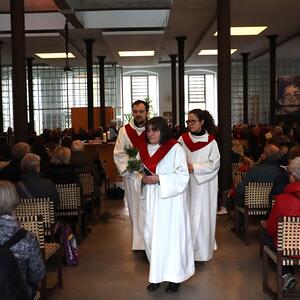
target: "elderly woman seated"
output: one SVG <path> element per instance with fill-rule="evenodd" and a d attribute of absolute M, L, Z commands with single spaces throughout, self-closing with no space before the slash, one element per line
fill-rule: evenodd
<path fill-rule="evenodd" d="M 265 244 L 266 244 L 275 250 L 277 246 L 277 224 L 279 216 L 300 216 L 300 157 L 297 157 L 290 162 L 289 167 L 289 178 L 290 182 L 284 189 L 283 193 L 275 196 L 275 203 L 271 211 L 271 213 L 266 223 L 267 236 L 265 234 Z M 285 266 L 283 269 L 283 280 L 284 284 L 283 287 L 284 291 L 292 291 L 296 284 L 296 279 L 292 276 L 293 272 L 293 268 L 289 266 Z"/>
<path fill-rule="evenodd" d="M 21 162 L 21 167 L 22 173 L 20 177 L 22 180 L 16 183 L 16 188 L 18 193 L 21 198 L 31 198 L 48 197 L 54 202 L 54 206 L 56 209 L 59 205 L 60 200 L 59 195 L 54 183 L 49 179 L 41 177 L 40 172 L 40 156 L 32 153 L 27 153 L 24 157 Z"/>
<path fill-rule="evenodd" d="M 23 279 L 27 286 L 28 292 L 32 296 L 38 284 L 45 274 L 45 267 L 37 239 L 32 233 L 26 232 L 24 238 L 10 248 L 17 260 L 20 272 L 21 272 Z M 18 222 L 15 216 L 13 216 L 13 212 L 19 204 L 19 197 L 13 184 L 7 181 L 0 181 L 0 244 L 2 245 L 6 242 L 13 236 L 16 234 L 20 227 Z"/>
<path fill-rule="evenodd" d="M 72 183 L 76 182 L 79 183 L 79 178 L 78 174 L 77 174 L 74 166 L 70 165 L 71 151 L 69 148 L 65 147 L 57 146 L 54 151 L 51 159 L 51 163 L 49 167 L 46 171 L 46 177 L 51 179 L 55 184 L 64 183 Z"/>

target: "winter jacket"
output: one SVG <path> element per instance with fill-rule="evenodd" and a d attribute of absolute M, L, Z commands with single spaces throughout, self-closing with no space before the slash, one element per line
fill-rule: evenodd
<path fill-rule="evenodd" d="M 285 188 L 283 193 L 275 196 L 275 203 L 272 209 L 266 225 L 267 229 L 267 233 L 272 237 L 273 237 L 273 241 L 274 245 L 277 245 L 277 224 L 279 216 L 300 216 L 300 182 L 295 182 L 288 184 Z"/>

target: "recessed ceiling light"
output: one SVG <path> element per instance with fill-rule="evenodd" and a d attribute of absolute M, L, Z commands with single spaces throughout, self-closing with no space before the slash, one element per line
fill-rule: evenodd
<path fill-rule="evenodd" d="M 265 26 L 244 26 L 242 27 L 230 27 L 230 35 L 233 36 L 254 35 L 258 35 L 263 31 L 269 27 Z M 218 34 L 219 33 L 215 32 L 214 36 L 217 36 Z"/>
<path fill-rule="evenodd" d="M 198 54 L 199 55 L 218 55 L 218 50 L 216 49 L 205 49 L 201 50 Z M 235 53 L 238 50 L 236 49 L 231 49 L 231 54 Z"/>
<path fill-rule="evenodd" d="M 34 54 L 40 58 L 45 59 L 51 59 L 66 58 L 66 53 L 62 52 L 63 53 L 36 53 Z M 68 52 L 68 58 L 75 58 L 75 56 L 70 52 Z"/>
<path fill-rule="evenodd" d="M 102 34 L 103 36 L 107 36 L 124 35 L 156 35 L 163 34 L 166 32 L 163 30 L 144 30 L 146 31 L 141 30 L 137 31 L 134 30 L 130 31 L 103 31 Z"/>
<path fill-rule="evenodd" d="M 118 51 L 119 56 L 122 57 L 129 57 L 146 56 L 154 56 L 155 51 L 151 50 L 152 51 Z"/>

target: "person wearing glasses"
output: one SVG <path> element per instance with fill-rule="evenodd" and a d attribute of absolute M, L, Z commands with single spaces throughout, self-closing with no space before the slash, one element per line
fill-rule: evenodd
<path fill-rule="evenodd" d="M 171 131 L 165 119 L 161 117 L 154 117 L 147 122 L 146 129 L 146 143 L 143 144 L 140 150 L 140 156 L 146 173 L 142 177 L 142 198 L 144 203 L 145 213 L 145 227 L 144 231 L 145 247 L 146 253 L 150 263 L 149 280 L 150 284 L 146 288 L 152 292 L 159 288 L 161 282 L 168 282 L 165 292 L 169 294 L 177 292 L 180 283 L 191 277 L 194 273 L 193 245 L 192 244 L 190 223 L 187 198 L 187 188 L 189 176 L 185 152 L 179 143 L 172 136 Z"/>
<path fill-rule="evenodd" d="M 178 140 L 183 147 L 187 156 L 188 168 L 190 175 L 189 185 L 190 207 L 190 212 L 192 235 L 195 261 L 209 261 L 213 256 L 213 252 L 216 248 L 215 234 L 217 206 L 218 184 L 218 172 L 220 165 L 220 156 L 218 146 L 214 134 L 216 129 L 213 118 L 208 111 L 199 109 L 193 109 L 188 114 L 188 118 L 187 123 L 189 132 L 183 133 Z"/>
<path fill-rule="evenodd" d="M 145 142 L 145 122 L 146 124 L 149 109 L 149 105 L 146 101 L 138 100 L 132 104 L 132 109 L 133 119 L 126 125 L 120 128 L 118 134 L 114 149 L 114 161 L 117 168 L 123 179 L 125 191 L 124 200 L 126 197 L 130 217 L 132 225 L 132 232 L 133 236 L 132 243 L 132 250 L 144 250 L 144 241 L 143 237 L 144 221 L 142 203 L 139 194 L 139 189 L 140 183 L 134 175 L 127 169 L 129 157 L 125 149 L 134 148 L 139 149 L 140 144 Z"/>
<path fill-rule="evenodd" d="M 293 79 L 286 78 L 288 79 L 284 80 L 284 77 L 279 83 L 281 86 L 285 84 L 286 85 L 282 88 L 284 89 L 279 89 L 279 98 L 278 103 L 279 105 L 276 112 L 281 115 L 294 114 L 300 114 L 300 79 L 297 77 Z"/>

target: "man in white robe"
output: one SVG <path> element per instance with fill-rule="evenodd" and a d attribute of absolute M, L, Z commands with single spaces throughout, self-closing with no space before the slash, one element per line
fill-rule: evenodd
<path fill-rule="evenodd" d="M 149 108 L 149 105 L 145 101 L 137 100 L 132 105 L 133 120 L 128 124 L 120 128 L 114 149 L 114 161 L 119 172 L 123 177 L 125 192 L 124 200 L 126 199 L 127 201 L 129 213 L 132 225 L 132 250 L 144 250 L 144 240 L 143 236 L 144 226 L 144 212 L 140 196 L 140 182 L 133 172 L 129 172 L 127 169 L 128 156 L 125 149 L 132 147 L 138 148 L 139 143 L 145 139 L 145 125 Z"/>
<path fill-rule="evenodd" d="M 195 261 L 208 261 L 212 259 L 213 253 L 216 248 L 215 234 L 216 226 L 217 199 L 218 191 L 218 172 L 220 165 L 220 156 L 217 143 L 213 137 L 206 133 L 199 136 L 188 133 L 184 133 L 191 142 L 190 148 L 187 141 L 186 143 L 182 137 L 182 135 L 178 140 L 182 145 L 187 155 L 188 164 L 192 165 L 193 171 L 190 175 L 189 187 L 190 197 L 190 211 L 192 234 L 194 249 L 194 255 Z M 193 146 L 198 144 L 200 149 L 193 149 Z"/>

